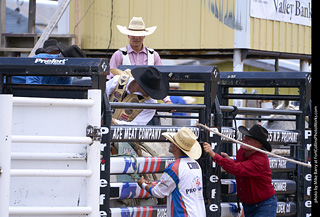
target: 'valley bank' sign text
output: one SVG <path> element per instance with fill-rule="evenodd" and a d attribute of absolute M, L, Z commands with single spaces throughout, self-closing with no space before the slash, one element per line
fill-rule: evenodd
<path fill-rule="evenodd" d="M 302 25 L 311 26 L 311 14 L 312 16 L 311 0 L 251 0 L 250 15 L 252 17 L 260 18 L 264 19 L 273 20 L 292 23 Z"/>

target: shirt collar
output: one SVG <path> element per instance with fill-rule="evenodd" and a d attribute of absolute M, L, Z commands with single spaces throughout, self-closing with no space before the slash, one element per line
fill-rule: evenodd
<path fill-rule="evenodd" d="M 128 44 L 127 49 L 127 51 L 128 53 L 135 52 L 132 48 L 130 44 Z M 147 51 L 145 45 L 144 47 L 144 43 L 141 51 L 139 51 L 139 53 L 143 52 L 143 53 L 147 54 Z"/>

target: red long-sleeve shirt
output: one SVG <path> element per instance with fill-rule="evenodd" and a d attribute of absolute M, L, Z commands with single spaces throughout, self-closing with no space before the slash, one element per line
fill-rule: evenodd
<path fill-rule="evenodd" d="M 272 184 L 271 171 L 268 156 L 260 152 L 256 152 L 245 158 L 245 154 L 244 149 L 240 148 L 236 156 L 236 161 L 225 158 L 218 154 L 215 154 L 213 160 L 228 172 L 235 175 L 237 184 L 237 193 L 239 198 L 241 202 L 248 204 L 253 204 L 261 202 L 271 197 L 276 193 Z"/>

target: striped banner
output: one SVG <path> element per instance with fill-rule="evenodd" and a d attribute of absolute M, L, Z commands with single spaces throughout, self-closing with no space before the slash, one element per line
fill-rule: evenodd
<path fill-rule="evenodd" d="M 150 197 L 149 193 L 146 191 L 140 188 L 136 182 L 118 182 L 116 183 L 112 183 L 110 184 L 111 188 L 111 199 L 125 199 L 142 198 L 146 198 Z M 296 191 L 296 182 L 292 180 L 283 180 L 275 179 L 271 181 L 273 185 L 277 194 L 277 195 L 282 194 L 294 194 Z M 235 194 L 237 193 L 236 186 L 236 180 L 234 179 L 221 179 L 221 193 L 226 195 Z M 158 181 L 154 181 L 155 184 Z"/>
<path fill-rule="evenodd" d="M 120 182 L 116 183 L 110 183 L 111 190 L 110 191 L 111 193 L 110 198 L 113 199 L 125 199 L 142 198 L 146 198 L 150 197 L 150 194 L 145 190 L 140 188 L 140 186 L 135 182 Z"/>
<path fill-rule="evenodd" d="M 159 173 L 163 172 L 168 165 L 175 160 L 173 157 L 136 157 L 138 166 L 138 173 Z M 111 157 L 110 162 L 110 174 L 130 174 L 134 173 L 135 163 L 135 159 L 129 156 L 128 157 L 124 157 Z M 296 165 L 295 164 L 282 159 L 274 158 L 269 156 L 270 167 L 273 172 L 279 172 L 292 171 L 296 169 Z M 231 157 L 234 159 L 236 157 Z"/>
<path fill-rule="evenodd" d="M 166 216 L 166 206 L 142 206 L 138 207 L 129 207 L 111 208 L 111 216 L 114 217 L 153 217 Z M 277 202 L 277 216 L 291 216 L 295 214 L 297 210 L 296 203 L 292 202 Z M 236 206 L 237 208 L 237 203 L 235 202 L 222 202 L 221 205 L 221 216 L 226 217 L 233 217 L 237 215 L 235 211 Z M 240 204 L 241 208 L 242 208 L 241 202 Z"/>
<path fill-rule="evenodd" d="M 113 208 L 109 209 L 111 210 L 111 216 L 114 217 L 151 217 L 166 216 L 166 206 L 142 206 L 138 207 L 127 207 Z"/>
<path fill-rule="evenodd" d="M 159 173 L 163 172 L 166 167 L 172 162 L 175 160 L 173 157 L 137 157 L 138 171 L 138 173 Z M 132 157 L 127 156 L 129 157 L 111 157 L 110 162 L 110 173 L 113 174 L 127 174 L 134 173 L 135 163 L 135 159 Z"/>

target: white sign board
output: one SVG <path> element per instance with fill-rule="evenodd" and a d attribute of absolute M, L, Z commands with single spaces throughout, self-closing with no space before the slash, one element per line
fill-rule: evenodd
<path fill-rule="evenodd" d="M 291 23 L 302 25 L 311 26 L 311 14 L 312 16 L 311 0 L 251 0 L 250 11 L 250 16 L 252 17 L 264 19 L 273 20 Z"/>

